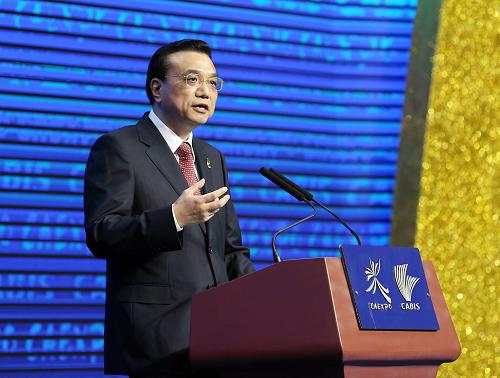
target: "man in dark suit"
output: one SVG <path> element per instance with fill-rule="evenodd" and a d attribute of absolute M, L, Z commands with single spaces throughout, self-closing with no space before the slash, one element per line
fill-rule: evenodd
<path fill-rule="evenodd" d="M 242 246 L 240 230 L 234 208 L 227 191 L 228 182 L 225 161 L 220 151 L 192 135 L 192 131 L 211 117 L 223 82 L 217 75 L 209 45 L 198 40 L 183 40 L 163 46 L 150 59 L 146 83 L 146 90 L 153 109 L 132 126 L 125 127 L 104 135 L 97 140 L 90 153 L 85 174 L 84 203 L 87 244 L 94 255 L 107 260 L 106 314 L 105 325 L 105 373 L 128 374 L 132 376 L 176 376 L 186 374 L 175 356 L 183 356 L 189 345 L 190 299 L 192 295 L 253 271 L 248 249 Z"/>

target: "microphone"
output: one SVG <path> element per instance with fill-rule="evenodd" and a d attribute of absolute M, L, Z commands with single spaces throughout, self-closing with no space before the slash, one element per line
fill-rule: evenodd
<path fill-rule="evenodd" d="M 283 180 L 283 178 L 278 176 L 275 172 L 270 172 L 273 170 L 267 170 L 266 168 L 262 167 L 259 171 L 261 174 L 277 185 L 277 186 L 286 191 L 298 200 L 304 202 L 305 196 L 301 190 L 297 188 L 292 184 Z"/>
<path fill-rule="evenodd" d="M 315 206 L 311 203 L 299 189 L 282 179 L 277 175 L 263 167 L 259 171 L 263 176 L 267 178 L 275 184 L 282 189 L 286 191 L 298 200 L 307 203 L 313 210 L 313 214 L 303 218 L 296 222 L 279 230 L 273 235 L 272 240 L 272 244 L 273 258 L 275 263 L 281 262 L 282 260 L 277 250 L 276 245 L 276 240 L 279 235 L 296 226 L 312 218 L 317 214 L 317 210 Z"/>
<path fill-rule="evenodd" d="M 288 178 L 272 168 L 269 171 L 277 177 L 299 192 L 301 192 L 304 197 L 305 198 L 310 201 L 314 199 L 313 195 L 309 192 L 304 189 L 294 182 L 289 179 Z"/>
<path fill-rule="evenodd" d="M 325 210 L 338 220 L 354 237 L 359 245 L 362 245 L 361 240 L 359 236 L 348 224 L 332 211 L 327 207 L 315 199 L 312 194 L 301 187 L 297 184 L 286 177 L 277 171 L 272 168 L 268 171 L 276 176 L 279 179 L 286 183 L 287 185 L 300 192 L 301 192 L 305 199 L 313 202 Z"/>

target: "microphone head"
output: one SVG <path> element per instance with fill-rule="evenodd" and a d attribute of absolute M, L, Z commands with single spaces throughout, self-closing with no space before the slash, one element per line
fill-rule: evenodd
<path fill-rule="evenodd" d="M 302 193 L 305 199 L 309 201 L 313 199 L 314 198 L 312 194 L 306 190 L 277 171 L 272 168 L 269 171 L 276 176 L 286 183 L 294 188 L 298 191 Z"/>
<path fill-rule="evenodd" d="M 259 173 L 260 173 L 267 178 L 269 178 L 266 176 L 270 173 L 269 172 L 265 167 L 261 167 L 259 171 Z"/>
<path fill-rule="evenodd" d="M 298 200 L 300 201 L 304 201 L 305 197 L 303 193 L 292 186 L 280 178 L 272 172 L 263 167 L 258 171 L 262 174 L 262 175 L 271 181 L 279 187 L 287 192 Z"/>

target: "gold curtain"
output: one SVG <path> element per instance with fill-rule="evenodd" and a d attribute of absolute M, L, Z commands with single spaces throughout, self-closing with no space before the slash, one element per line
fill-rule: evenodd
<path fill-rule="evenodd" d="M 424 259 L 430 259 L 435 266 L 462 346 L 462 356 L 454 363 L 446 365 L 440 369 L 439 377 L 500 377 L 500 355 L 499 324 L 500 302 L 497 293 L 500 282 L 500 256 L 499 197 L 500 179 L 499 169 L 500 151 L 499 135 L 500 131 L 500 0 L 443 0 L 431 85 L 422 167 L 421 188 L 417 216 L 416 246 L 421 250 Z"/>

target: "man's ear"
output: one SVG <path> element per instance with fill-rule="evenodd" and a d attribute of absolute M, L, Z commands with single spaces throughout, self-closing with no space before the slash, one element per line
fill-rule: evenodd
<path fill-rule="evenodd" d="M 162 85 L 162 81 L 157 78 L 153 78 L 150 82 L 150 89 L 154 99 L 157 103 L 161 102 L 160 89 Z"/>

